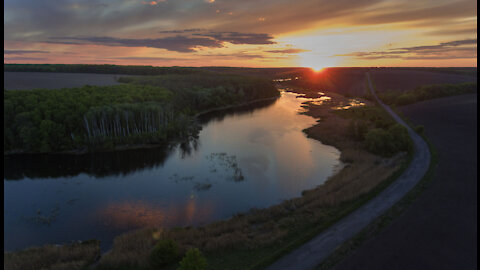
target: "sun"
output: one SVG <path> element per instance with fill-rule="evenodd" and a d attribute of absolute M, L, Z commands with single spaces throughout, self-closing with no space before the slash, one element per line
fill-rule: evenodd
<path fill-rule="evenodd" d="M 328 67 L 319 66 L 315 66 L 317 67 L 309 67 L 316 73 L 321 73 Z"/>
<path fill-rule="evenodd" d="M 302 53 L 298 55 L 299 57 L 299 66 L 308 67 L 318 73 L 322 72 L 325 68 L 331 67 L 335 67 L 338 63 L 339 58 L 338 60 L 336 57 L 332 57 L 319 54 L 312 52 L 308 52 L 306 53 Z"/>

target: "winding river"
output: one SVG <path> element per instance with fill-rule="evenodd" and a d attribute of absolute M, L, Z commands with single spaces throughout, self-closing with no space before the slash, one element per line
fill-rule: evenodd
<path fill-rule="evenodd" d="M 119 234 L 134 229 L 147 226 L 163 226 L 167 227 L 197 225 L 228 218 L 237 213 L 246 212 L 252 208 L 263 208 L 300 195 L 302 191 L 320 185 L 340 167 L 339 150 L 306 137 L 302 130 L 315 124 L 316 120 L 300 113 L 303 100 L 293 93 L 283 92 L 279 99 L 206 115 L 200 118 L 203 127 L 197 141 L 182 145 L 76 156 L 66 155 L 20 155 L 4 157 L 4 250 L 8 251 L 46 244 L 61 243 L 95 238 L 101 240 L 103 251 L 111 246 L 113 238 Z"/>

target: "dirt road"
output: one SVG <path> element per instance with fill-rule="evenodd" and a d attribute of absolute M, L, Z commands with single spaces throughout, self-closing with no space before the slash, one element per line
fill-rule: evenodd
<path fill-rule="evenodd" d="M 387 106 L 380 102 L 380 103 L 399 123 L 407 127 L 409 134 L 413 141 L 415 147 L 413 160 L 409 166 L 398 179 L 377 196 L 314 238 L 291 253 L 283 257 L 267 268 L 268 270 L 307 269 L 312 269 L 319 264 L 340 245 L 352 237 L 376 218 L 393 205 L 407 193 L 423 176 L 429 167 L 430 159 L 430 153 L 426 142 L 417 134 L 412 130 Z M 370 79 L 368 72 L 367 77 L 371 91 L 375 95 Z"/>
<path fill-rule="evenodd" d="M 416 124 L 425 125 L 426 135 L 437 150 L 439 159 L 432 183 L 406 211 L 382 232 L 375 237 L 365 242 L 358 250 L 338 264 L 334 269 L 338 270 L 355 269 L 469 269 L 477 269 L 477 93 L 431 100 L 399 108 L 403 114 Z"/>

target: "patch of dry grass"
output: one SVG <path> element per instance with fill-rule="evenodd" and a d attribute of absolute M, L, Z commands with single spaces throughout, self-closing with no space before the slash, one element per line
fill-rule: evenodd
<path fill-rule="evenodd" d="M 84 269 L 95 262 L 100 255 L 100 241 L 93 240 L 75 244 L 60 246 L 48 245 L 41 247 L 36 247 L 16 252 L 4 252 L 4 269 L 11 270 L 55 270 L 66 269 L 77 270 Z"/>

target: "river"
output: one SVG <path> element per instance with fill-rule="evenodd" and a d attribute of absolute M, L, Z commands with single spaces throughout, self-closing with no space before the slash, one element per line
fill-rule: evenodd
<path fill-rule="evenodd" d="M 4 250 L 8 251 L 46 244 L 59 244 L 78 240 L 99 239 L 103 250 L 110 247 L 115 236 L 127 231 L 147 226 L 195 226 L 218 220 L 225 219 L 253 208 L 262 208 L 277 204 L 286 199 L 300 196 L 302 191 L 319 186 L 340 167 L 339 151 L 335 148 L 306 137 L 302 130 L 315 124 L 316 120 L 301 113 L 301 103 L 306 100 L 291 92 L 283 92 L 279 99 L 201 116 L 202 129 L 197 141 L 182 145 L 81 155 L 17 155 L 4 157 Z"/>

